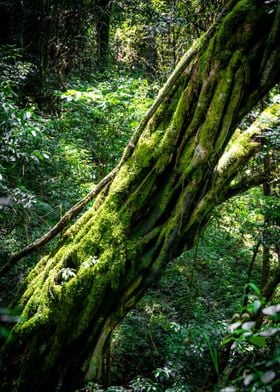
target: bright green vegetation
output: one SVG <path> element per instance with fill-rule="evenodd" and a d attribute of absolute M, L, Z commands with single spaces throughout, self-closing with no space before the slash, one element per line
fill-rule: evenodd
<path fill-rule="evenodd" d="M 123 72 L 114 74 L 112 70 L 110 83 L 106 81 L 106 76 L 100 74 L 94 82 L 69 81 L 69 89 L 56 93 L 59 100 L 59 116 L 40 116 L 35 106 L 19 108 L 13 86 L 13 75 L 9 75 L 11 79 L 2 80 L 1 110 L 2 129 L 10 130 L 5 135 L 1 148 L 1 194 L 7 194 L 15 204 L 12 216 L 10 209 L 1 209 L 0 213 L 3 226 L 1 233 L 1 252 L 13 253 L 26 243 L 36 238 L 59 219 L 59 217 L 84 195 L 106 174 L 116 165 L 124 147 L 152 101 L 152 97 L 157 88 L 156 82 L 150 85 L 144 77 L 137 73 L 130 76 Z M 1 65 L 5 70 L 5 63 Z"/>
<path fill-rule="evenodd" d="M 215 356 L 218 352 L 220 343 L 228 336 L 230 326 L 239 321 L 243 306 L 244 288 L 248 281 L 248 269 L 257 239 L 263 223 L 263 211 L 259 210 L 268 202 L 259 191 L 255 191 L 235 199 L 216 210 L 208 227 L 202 236 L 197 247 L 171 263 L 158 283 L 148 290 L 144 298 L 115 331 L 112 344 L 112 377 L 115 384 L 122 384 L 124 378 L 128 384 L 148 389 L 153 387 L 155 391 L 197 391 L 213 365 Z M 236 336 L 236 347 L 233 354 L 231 367 L 239 372 L 229 379 L 224 375 L 219 389 L 231 385 L 244 390 L 252 390 L 254 384 L 257 391 L 262 387 L 266 391 L 271 390 L 271 384 L 267 385 L 259 380 L 267 370 L 275 373 L 273 385 L 279 376 L 278 370 L 279 356 L 277 329 L 269 337 L 269 332 L 256 339 L 243 337 L 249 331 L 240 329 Z M 262 259 L 260 252 L 250 282 L 257 284 L 261 281 Z M 254 301 L 259 301 L 259 291 L 252 289 L 250 293 L 250 312 Z M 251 383 L 245 388 L 244 383 L 245 375 L 253 374 Z M 271 324 L 266 320 L 267 324 L 262 329 L 276 328 L 277 323 Z M 279 208 L 275 205 L 270 211 L 274 214 L 279 214 Z M 274 303 L 279 302 L 279 291 L 275 294 Z M 239 367 L 240 363 L 245 356 L 248 362 Z M 252 365 L 250 361 L 252 351 L 255 357 Z M 135 368 L 142 369 L 135 378 Z M 275 258 L 273 264 L 276 268 L 277 261 Z M 271 344 L 272 350 L 267 349 Z"/>
<path fill-rule="evenodd" d="M 117 390 L 109 384 L 122 384 L 121 391 L 130 385 L 134 391 L 217 391 L 228 386 L 240 389 L 274 391 L 279 381 L 279 351 L 276 346 L 279 339 L 279 213 L 279 132 L 280 110 L 277 88 L 272 89 L 279 78 L 279 8 L 273 0 L 262 5 L 251 0 L 229 1 L 223 14 L 206 34 L 194 42 L 177 66 L 154 102 L 159 87 L 156 74 L 163 78 L 170 59 L 175 63 L 176 58 L 162 50 L 164 61 L 160 61 L 160 33 L 150 43 L 150 48 L 156 48 L 153 59 L 147 63 L 145 35 L 138 34 L 140 25 L 146 32 L 145 19 L 136 18 L 134 27 L 118 14 L 119 10 L 106 5 L 107 19 L 102 19 L 101 2 L 97 21 L 95 53 L 100 61 L 99 72 L 95 64 L 92 75 L 75 67 L 69 75 L 60 63 L 60 86 L 47 82 L 55 64 L 48 63 L 48 50 L 39 60 L 41 97 L 28 95 L 28 76 L 34 65 L 24 60 L 15 47 L 2 46 L 0 112 L 1 133 L 0 182 L 1 255 L 4 264 L 11 254 L 52 226 L 67 210 L 120 162 L 117 169 L 85 213 L 69 224 L 38 262 L 38 255 L 30 255 L 3 278 L 3 307 L 13 300 L 12 309 L 1 308 L 1 322 L 16 322 L 10 333 L 6 324 L 0 330 L 4 344 L 1 354 L 1 387 L 4 392 L 47 391 L 75 391 L 85 383 L 85 389 L 91 391 L 106 389 Z M 175 21 L 171 35 L 174 43 L 180 30 L 179 17 L 187 18 L 181 2 L 171 12 L 164 2 L 151 1 L 145 9 L 157 20 L 155 10 L 170 13 Z M 146 67 L 130 48 L 135 60 L 121 58 L 118 45 L 127 34 L 135 34 L 143 44 L 142 53 Z M 98 29 L 112 23 L 111 37 L 116 53 L 115 64 L 110 64 L 107 37 L 105 42 Z M 89 34 L 90 29 L 80 25 L 76 33 Z M 55 18 L 50 7 L 52 17 L 48 34 L 52 35 Z M 71 37 L 72 31 L 65 23 L 65 37 Z M 19 281 L 24 282 L 16 296 L 14 288 Z M 213 15 L 213 3 L 208 2 L 209 15 Z M 199 6 L 192 2 L 192 7 L 199 12 Z M 31 60 L 37 51 L 29 53 Z"/>

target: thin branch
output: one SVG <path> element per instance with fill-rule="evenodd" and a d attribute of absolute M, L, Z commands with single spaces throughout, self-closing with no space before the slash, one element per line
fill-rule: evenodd
<path fill-rule="evenodd" d="M 220 190 L 218 197 L 218 203 L 221 203 L 229 198 L 255 186 L 259 185 L 268 180 L 266 172 L 258 175 L 246 178 L 244 176 L 236 185 L 231 185 L 232 180 L 236 177 L 238 173 L 248 162 L 250 158 L 256 154 L 262 148 L 264 135 L 268 128 L 280 126 L 280 103 L 276 102 L 261 113 L 257 120 L 244 132 L 236 139 L 228 150 L 221 157 L 215 170 L 213 181 L 213 186 Z"/>
<path fill-rule="evenodd" d="M 231 186 L 227 189 L 227 192 L 223 195 L 223 199 L 220 201 L 223 202 L 231 198 L 249 190 L 250 189 L 263 184 L 267 179 L 267 178 L 265 173 L 261 173 L 256 175 L 249 178 L 247 177 L 242 178 L 242 179 L 235 184 Z"/>
<path fill-rule="evenodd" d="M 243 307 L 244 309 L 247 307 L 248 303 L 249 294 L 250 288 L 249 284 L 251 280 L 251 277 L 254 264 L 261 244 L 261 239 L 259 239 L 256 245 L 255 245 L 252 257 L 247 274 L 247 284 L 244 293 L 243 303 Z"/>
<path fill-rule="evenodd" d="M 118 165 L 114 170 L 101 180 L 86 196 L 77 203 L 69 210 L 65 213 L 55 226 L 54 226 L 46 233 L 41 237 L 25 247 L 17 253 L 13 254 L 9 259 L 0 269 L 0 278 L 12 268 L 16 262 L 17 262 L 27 255 L 37 250 L 49 242 L 69 224 L 82 210 L 87 204 L 97 196 L 104 187 L 106 185 L 111 182 L 118 168 Z"/>

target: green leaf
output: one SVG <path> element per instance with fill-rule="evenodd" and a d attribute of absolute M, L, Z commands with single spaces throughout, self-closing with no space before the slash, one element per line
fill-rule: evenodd
<path fill-rule="evenodd" d="M 268 384 L 276 377 L 276 373 L 274 371 L 270 370 L 266 372 L 261 376 L 261 380 L 263 384 Z"/>
<path fill-rule="evenodd" d="M 252 311 L 255 313 L 259 310 L 261 306 L 261 301 L 259 300 L 254 301 L 251 305 Z"/>
<path fill-rule="evenodd" d="M 237 322 L 236 322 L 232 324 L 229 325 L 229 328 L 230 332 L 234 332 L 237 328 L 241 326 L 242 323 L 239 321 Z"/>
<path fill-rule="evenodd" d="M 261 292 L 259 288 L 252 282 L 251 282 L 247 284 L 246 287 L 250 287 L 255 293 L 258 297 L 261 297 Z"/>
<path fill-rule="evenodd" d="M 244 330 L 249 331 L 247 330 L 252 330 L 255 325 L 255 322 L 253 321 L 246 321 L 248 322 L 244 322 L 241 327 Z"/>
<path fill-rule="evenodd" d="M 252 336 L 249 338 L 249 342 L 258 347 L 262 347 L 266 344 L 266 340 L 265 337 L 261 336 Z"/>
<path fill-rule="evenodd" d="M 0 336 L 1 336 L 5 339 L 7 339 L 8 338 L 10 333 L 8 329 L 1 326 L 0 327 Z"/>
<path fill-rule="evenodd" d="M 227 338 L 222 341 L 222 345 L 225 345 L 231 342 L 234 342 L 234 338 L 233 337 L 229 337 Z"/>
<path fill-rule="evenodd" d="M 266 336 L 264 337 L 272 336 L 279 332 L 280 332 L 280 328 L 274 328 L 270 327 L 272 328 L 268 328 L 264 330 L 259 333 L 260 336 Z"/>
<path fill-rule="evenodd" d="M 275 304 L 277 305 L 272 305 L 267 307 L 263 309 L 262 313 L 268 316 L 273 316 L 279 312 L 280 312 L 280 304 Z"/>
<path fill-rule="evenodd" d="M 244 380 L 244 386 L 247 386 L 251 384 L 251 383 L 254 379 L 254 374 L 250 374 L 246 376 Z"/>

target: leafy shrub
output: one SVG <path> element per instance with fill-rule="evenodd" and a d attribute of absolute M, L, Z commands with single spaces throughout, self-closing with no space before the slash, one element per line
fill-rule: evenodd
<path fill-rule="evenodd" d="M 261 326 L 256 328 L 256 323 L 252 321 L 239 320 L 229 326 L 231 334 L 223 343 L 232 342 L 232 351 L 230 367 L 233 369 L 233 380 L 231 384 L 232 391 L 236 391 L 241 389 L 245 391 L 274 391 L 279 386 L 280 374 L 279 368 L 280 360 L 280 350 L 276 347 L 279 342 L 280 330 L 279 326 L 280 314 L 280 304 L 263 307 L 262 313 L 265 318 L 265 322 Z M 254 303 L 250 304 L 248 310 L 255 312 L 259 312 L 261 305 L 261 298 L 254 301 Z M 222 391 L 226 391 L 225 387 Z"/>
<path fill-rule="evenodd" d="M 113 73 L 109 75 L 103 73 L 101 80 L 96 79 L 93 83 L 87 83 L 77 80 L 73 86 L 61 95 L 62 101 L 62 112 L 58 127 L 63 133 L 66 142 L 74 144 L 80 148 L 85 148 L 88 154 L 93 180 L 97 181 L 110 171 L 116 164 L 120 158 L 124 147 L 152 101 L 150 95 L 151 90 L 153 95 L 154 88 L 149 86 L 149 82 L 141 76 L 132 76 L 128 77 Z M 109 76 L 109 80 L 103 79 Z"/>

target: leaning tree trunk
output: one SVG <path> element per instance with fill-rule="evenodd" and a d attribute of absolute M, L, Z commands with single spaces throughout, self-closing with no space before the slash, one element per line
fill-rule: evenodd
<path fill-rule="evenodd" d="M 96 380 L 100 378 L 104 348 L 114 326 L 132 308 L 152 282 L 159 277 L 167 263 L 183 251 L 190 248 L 206 223 L 213 208 L 226 194 L 226 188 L 240 165 L 249 154 L 248 145 L 257 145 L 253 132 L 239 144 L 239 148 L 222 155 L 235 127 L 243 116 L 271 87 L 279 79 L 279 7 L 273 2 L 242 0 L 232 2 L 222 22 L 199 40 L 178 66 L 164 90 L 164 97 L 139 136 L 127 147 L 128 152 L 112 183 L 106 186 L 97 199 L 94 206 L 69 228 L 54 252 L 40 261 L 28 278 L 20 301 L 23 320 L 14 327 L 10 338 L 3 349 L 1 367 L 1 391 L 55 391 L 59 384 L 62 391 L 73 390 L 73 382 L 82 377 Z"/>

